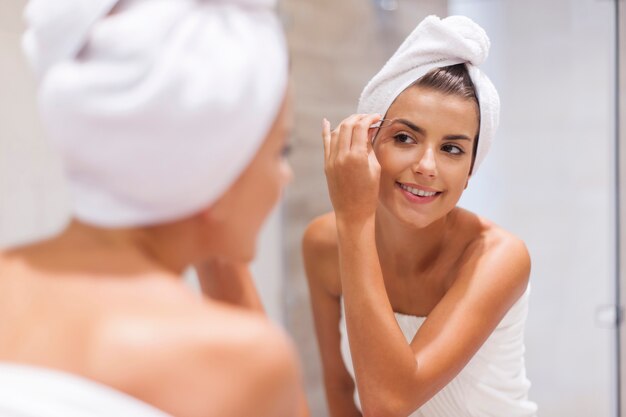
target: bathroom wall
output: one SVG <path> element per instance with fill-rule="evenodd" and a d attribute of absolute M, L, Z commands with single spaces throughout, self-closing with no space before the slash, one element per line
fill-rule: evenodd
<path fill-rule="evenodd" d="M 65 221 L 67 206 L 67 197 L 58 158 L 44 141 L 41 127 L 36 116 L 35 85 L 32 75 L 23 58 L 20 47 L 20 39 L 23 28 L 21 16 L 21 9 L 26 2 L 22 0 L 1 0 L 0 5 L 0 245 L 17 244 L 58 231 Z"/>
<path fill-rule="evenodd" d="M 490 154 L 465 193 L 461 204 L 501 224 L 524 239 L 532 256 L 531 301 L 527 332 L 527 370 L 532 382 L 531 397 L 538 402 L 541 417 L 607 417 L 616 415 L 616 362 L 615 327 L 610 324 L 615 295 L 615 166 L 614 162 L 615 32 L 615 2 L 588 0 L 509 0 L 505 1 L 449 0 L 451 14 L 466 14 L 483 26 L 492 40 L 491 55 L 484 68 L 499 89 L 502 103 L 501 126 Z"/>

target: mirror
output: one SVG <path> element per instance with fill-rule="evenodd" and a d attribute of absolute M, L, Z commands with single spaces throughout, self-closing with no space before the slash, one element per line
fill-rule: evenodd
<path fill-rule="evenodd" d="M 617 411 L 616 265 L 616 168 L 615 164 L 616 118 L 616 2 L 587 0 L 525 1 L 489 1 L 471 0 L 382 2 L 353 0 L 340 2 L 319 1 L 305 6 L 301 2 L 283 1 L 282 6 L 287 24 L 297 96 L 297 117 L 293 164 L 297 178 L 287 193 L 284 221 L 286 324 L 297 342 L 305 364 L 309 397 L 314 416 L 326 416 L 319 357 L 312 326 L 299 246 L 303 230 L 311 219 L 331 209 L 323 171 L 319 121 L 326 116 L 334 125 L 355 111 L 361 89 L 418 23 L 427 15 L 465 14 L 486 29 L 492 43 L 490 56 L 482 67 L 498 89 L 502 101 L 501 122 L 489 156 L 471 181 L 459 205 L 490 219 L 524 239 L 532 257 L 530 310 L 526 328 L 526 366 L 531 383 L 530 398 L 538 403 L 540 416 L 615 416 Z M 623 39 L 619 51 L 623 53 L 626 43 Z"/>

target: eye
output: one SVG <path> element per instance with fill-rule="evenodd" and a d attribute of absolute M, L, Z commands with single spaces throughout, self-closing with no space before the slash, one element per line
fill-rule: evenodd
<path fill-rule="evenodd" d="M 406 144 L 412 144 L 417 142 L 411 137 L 405 133 L 399 133 L 395 135 L 394 136 L 394 140 L 399 143 Z"/>
<path fill-rule="evenodd" d="M 460 147 L 456 145 L 451 144 L 447 144 L 442 146 L 442 150 L 452 155 L 461 155 L 465 153 L 465 151 Z"/>

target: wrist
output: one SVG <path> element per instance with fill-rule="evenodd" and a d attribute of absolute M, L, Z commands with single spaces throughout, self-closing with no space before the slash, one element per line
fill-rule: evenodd
<path fill-rule="evenodd" d="M 347 237 L 352 236 L 358 236 L 368 232 L 373 232 L 375 228 L 375 215 L 373 215 L 361 218 L 350 217 L 336 216 L 336 225 L 338 234 L 340 238 L 343 236 Z"/>

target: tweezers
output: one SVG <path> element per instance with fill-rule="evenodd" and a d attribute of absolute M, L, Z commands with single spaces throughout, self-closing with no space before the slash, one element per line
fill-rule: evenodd
<path fill-rule="evenodd" d="M 381 127 L 383 122 L 389 120 L 387 119 L 380 119 L 379 121 L 373 124 L 368 128 L 372 129 L 375 128 L 379 128 Z"/>
<path fill-rule="evenodd" d="M 386 126 L 383 126 L 383 123 L 386 122 L 393 122 L 393 119 L 380 119 L 379 121 L 371 125 L 370 125 L 369 129 L 379 129 Z M 378 135 L 378 132 L 376 132 L 372 138 L 371 142 L 372 144 L 373 145 Z M 389 125 L 388 123 L 387 127 Z"/>

